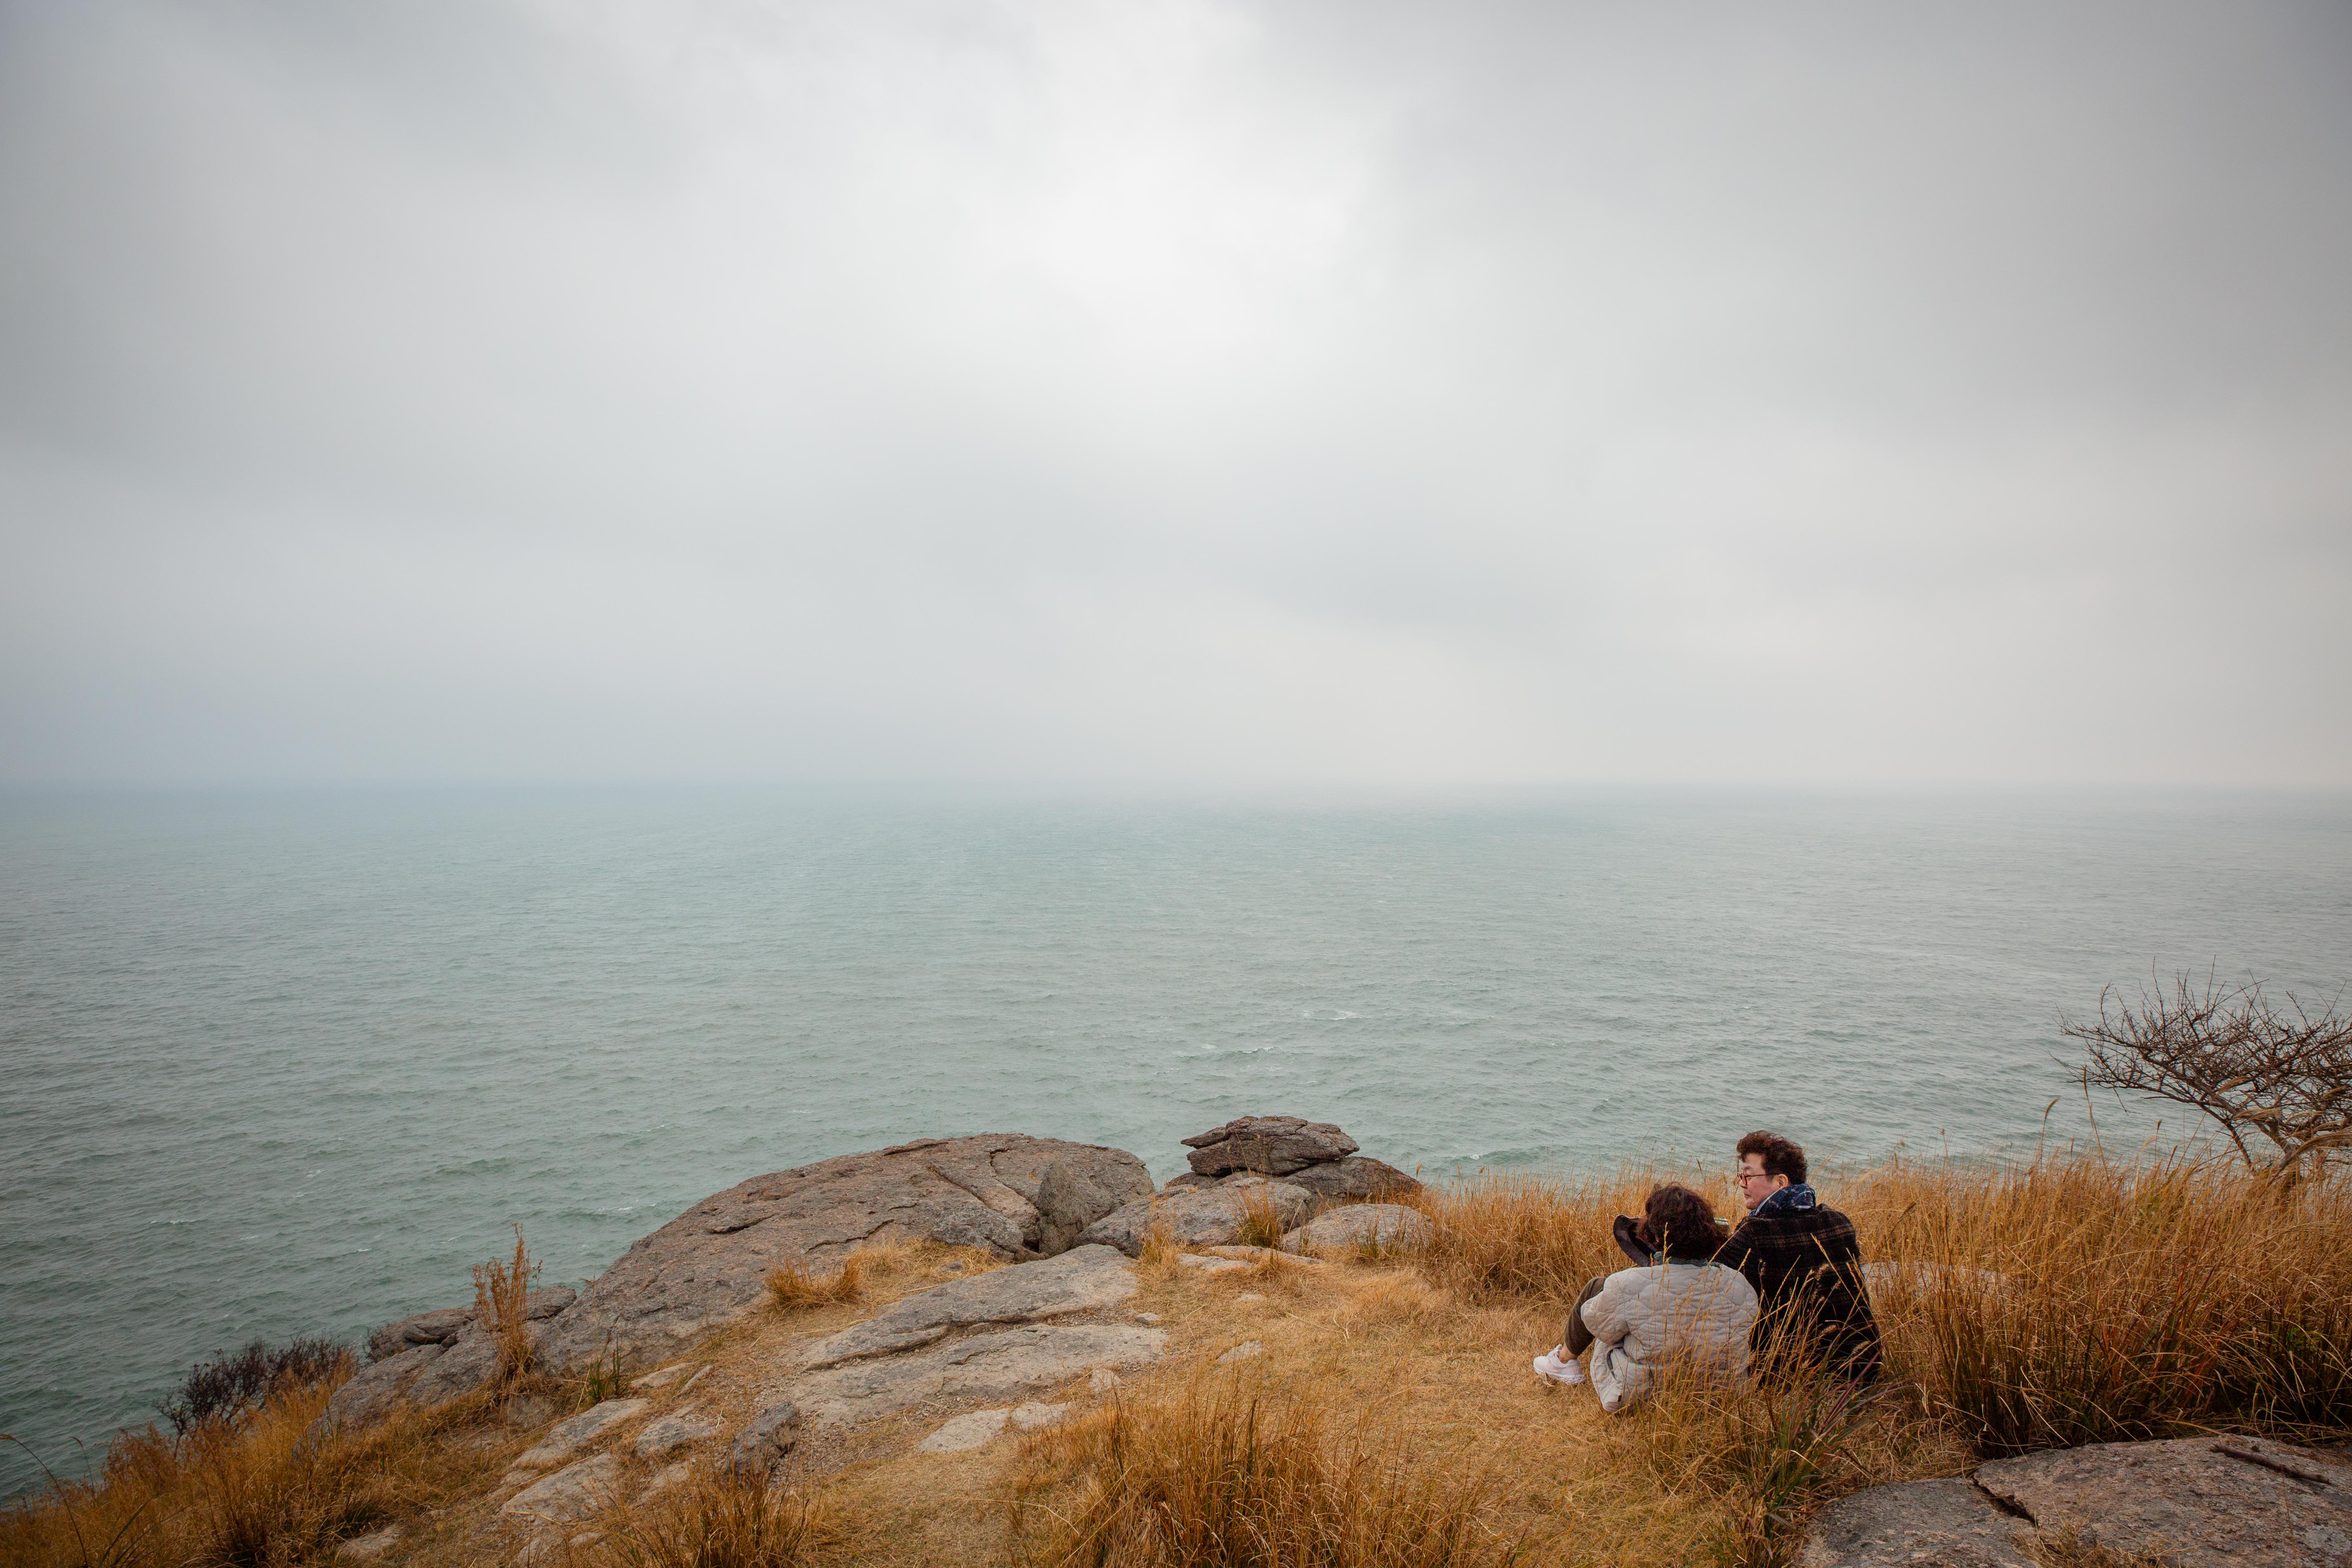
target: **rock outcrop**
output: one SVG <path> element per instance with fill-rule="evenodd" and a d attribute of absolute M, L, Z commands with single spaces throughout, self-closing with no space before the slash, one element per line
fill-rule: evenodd
<path fill-rule="evenodd" d="M 2020 1543 L 2027 1528 L 1966 1479 L 1937 1479 L 1881 1485 L 1836 1501 L 1818 1517 L 1799 1557 L 1799 1568 L 1906 1568 L 1933 1563 L 1937 1568 L 2036 1568 Z"/>
<path fill-rule="evenodd" d="M 1191 1152 L 1187 1161 L 1195 1174 L 1213 1177 L 1239 1172 L 1279 1177 L 1317 1163 L 1332 1163 L 1357 1152 L 1359 1145 L 1335 1124 L 1310 1122 L 1290 1116 L 1246 1116 L 1181 1141 Z"/>
<path fill-rule="evenodd" d="M 1283 1236 L 1281 1250 L 1296 1253 L 1368 1250 L 1401 1253 L 1426 1248 L 1435 1233 L 1432 1221 L 1417 1210 L 1399 1205 L 1366 1203 L 1333 1210 Z"/>
<path fill-rule="evenodd" d="M 1005 1399 L 1043 1390 L 1102 1367 L 1118 1373 L 1140 1368 L 1158 1359 L 1166 1343 L 1166 1331 L 1120 1325 L 1037 1326 L 970 1336 L 929 1350 L 853 1363 L 796 1377 L 785 1389 L 786 1396 L 821 1426 L 853 1425 L 886 1416 L 920 1403 Z"/>
<path fill-rule="evenodd" d="M 1040 1263 L 993 1270 L 908 1295 L 875 1317 L 816 1342 L 804 1352 L 804 1368 L 814 1370 L 915 1349 L 936 1342 L 955 1329 L 1027 1322 L 1117 1306 L 1136 1293 L 1135 1277 L 1126 1258 L 1108 1246 L 1085 1245 Z"/>
<path fill-rule="evenodd" d="M 476 1319 L 476 1308 L 470 1305 L 426 1311 L 389 1324 L 371 1334 L 366 1346 L 371 1362 L 386 1361 L 408 1349 L 429 1343 L 446 1345 L 455 1342 Z M 525 1317 L 530 1321 L 541 1321 L 553 1317 L 570 1306 L 577 1296 L 571 1286 L 556 1285 L 530 1292 L 525 1298 Z"/>
<path fill-rule="evenodd" d="M 562 1373 L 610 1355 L 637 1366 L 676 1353 L 759 1301 L 766 1271 L 782 1262 L 835 1260 L 866 1242 L 902 1238 L 978 1247 L 1012 1260 L 1050 1256 L 1067 1247 L 1096 1220 L 1152 1190 L 1147 1171 L 1135 1156 L 1112 1149 L 1012 1134 L 923 1141 L 757 1177 L 706 1200 L 636 1243 L 567 1310 L 551 1321 L 536 1352 L 544 1364 Z"/>
<path fill-rule="evenodd" d="M 1928 1563 L 1963 1568 L 2031 1568 L 2034 1545 L 2065 1538 L 2129 1558 L 2150 1554 L 2184 1568 L 2342 1568 L 2352 1562 L 2352 1459 L 2261 1439 L 2205 1436 L 2045 1451 L 1985 1464 L 1973 1479 L 1911 1482 L 1874 1488 L 1839 1500 L 1821 1514 L 1799 1560 L 1801 1568 L 1882 1568 Z"/>
<path fill-rule="evenodd" d="M 2352 1562 L 2352 1460 L 2265 1440 L 2205 1436 L 2152 1442 L 2100 1444 L 1990 1462 L 1977 1472 L 1978 1487 L 2048 1533 L 2074 1529 L 2083 1541 L 2123 1553 L 2160 1552 L 2182 1568 L 2300 1568 Z"/>
<path fill-rule="evenodd" d="M 1260 1199 L 1272 1205 L 1280 1229 L 1286 1231 L 1307 1221 L 1318 1200 L 1311 1190 L 1285 1182 L 1242 1175 L 1211 1187 L 1190 1189 L 1133 1202 L 1093 1223 L 1081 1235 L 1083 1244 L 1110 1246 L 1130 1257 L 1138 1257 L 1155 1225 L 1161 1226 L 1178 1247 L 1189 1248 L 1235 1242 L 1241 1237 L 1250 1202 Z"/>

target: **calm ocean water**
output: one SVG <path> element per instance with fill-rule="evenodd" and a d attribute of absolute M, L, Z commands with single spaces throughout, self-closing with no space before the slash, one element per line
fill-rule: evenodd
<path fill-rule="evenodd" d="M 2095 1007 L 2101 984 L 2208 965 L 2330 996 L 2352 979 L 2352 800 L 2344 796 L 1946 797 L 1565 794 L 1476 799 L 1192 803 L 835 793 L 520 791 L 11 795 L 0 810 L 0 1424 L 63 1468 L 150 1408 L 189 1363 L 257 1336 L 341 1335 L 468 1296 L 467 1269 L 522 1225 L 552 1279 L 585 1277 L 693 1200 L 750 1175 L 917 1136 L 1013 1130 L 1114 1144 L 1181 1170 L 1179 1138 L 1244 1111 L 1290 1112 L 1340 1121 L 1373 1154 L 1423 1172 L 1719 1152 L 1742 1131 L 1770 1123 L 1834 1158 L 2030 1148 L 2049 1099 L 2071 1091 L 2056 1015 Z M 2109 1145 L 2153 1127 L 2145 1111 L 2101 1110 Z M 2082 1128 L 2079 1093 L 2052 1118 L 2054 1137 Z M 10 1449 L 0 1493 L 31 1473 Z"/>

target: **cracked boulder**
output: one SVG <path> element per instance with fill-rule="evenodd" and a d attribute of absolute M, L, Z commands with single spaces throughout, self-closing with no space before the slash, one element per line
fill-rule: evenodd
<path fill-rule="evenodd" d="M 2242 1436 L 2202 1436 L 2149 1442 L 2100 1444 L 1995 1461 L 1980 1467 L 1976 1480 L 1989 1494 L 2052 1534 L 2072 1528 L 2084 1542 L 2122 1553 L 2158 1552 L 2183 1568 L 2339 1568 L 2352 1562 L 2352 1461 L 2293 1446 Z"/>
<path fill-rule="evenodd" d="M 1040 1263 L 993 1270 L 907 1295 L 877 1316 L 816 1342 L 804 1352 L 803 1366 L 811 1371 L 932 1344 L 958 1329 L 1025 1322 L 1115 1307 L 1132 1297 L 1137 1288 L 1132 1266 L 1123 1255 L 1108 1246 L 1087 1245 Z"/>
<path fill-rule="evenodd" d="M 1195 1175 L 1216 1176 L 1238 1171 L 1278 1177 L 1315 1164 L 1335 1162 L 1357 1152 L 1359 1145 L 1335 1124 L 1310 1122 L 1290 1116 L 1255 1116 L 1239 1118 L 1207 1131 L 1181 1141 L 1189 1149 L 1188 1163 Z"/>
<path fill-rule="evenodd" d="M 1151 1193 L 1152 1184 L 1140 1160 L 1118 1150 L 1009 1133 L 918 1142 L 757 1177 L 704 1201 L 635 1244 L 566 1310 L 548 1323 L 536 1351 L 541 1363 L 559 1373 L 576 1371 L 609 1355 L 637 1366 L 675 1355 L 761 1300 L 766 1270 L 790 1261 L 822 1271 L 866 1242 L 920 1240 L 981 1247 L 1013 1261 L 1060 1253 L 1101 1216 Z"/>
<path fill-rule="evenodd" d="M 1834 1501 L 1817 1518 L 1798 1559 L 1798 1568 L 1913 1568 L 1932 1563 L 1937 1568 L 2035 1568 L 2022 1546 L 2032 1529 L 1966 1479 L 1935 1479 L 1877 1486 Z"/>
<path fill-rule="evenodd" d="M 1166 1346 L 1166 1331 L 1120 1325 L 1036 1326 L 971 1336 L 920 1351 L 845 1363 L 795 1378 L 783 1391 L 789 1403 L 809 1411 L 811 1419 L 822 1426 L 855 1425 L 892 1415 L 914 1405 L 1005 1399 L 1043 1390 L 1105 1368 L 1116 1373 L 1139 1369 L 1155 1362 Z"/>

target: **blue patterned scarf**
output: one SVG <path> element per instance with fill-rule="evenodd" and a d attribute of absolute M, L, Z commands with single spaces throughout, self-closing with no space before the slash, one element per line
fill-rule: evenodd
<path fill-rule="evenodd" d="M 1818 1199 L 1812 1188 L 1807 1184 L 1794 1184 L 1775 1191 L 1750 1212 L 1751 1217 L 1762 1218 L 1812 1209 L 1817 1206 Z"/>

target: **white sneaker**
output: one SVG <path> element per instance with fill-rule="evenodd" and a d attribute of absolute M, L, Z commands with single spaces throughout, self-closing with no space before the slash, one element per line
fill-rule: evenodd
<path fill-rule="evenodd" d="M 1563 1347 L 1555 1346 L 1553 1350 L 1532 1360 L 1533 1370 L 1544 1377 L 1564 1384 L 1580 1385 L 1585 1383 L 1585 1375 L 1578 1360 L 1572 1357 L 1563 1358 L 1560 1352 Z"/>

